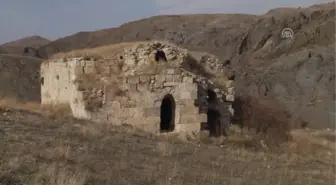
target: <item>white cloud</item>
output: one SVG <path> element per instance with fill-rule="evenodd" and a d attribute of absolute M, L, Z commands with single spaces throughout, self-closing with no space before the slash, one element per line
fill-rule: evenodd
<path fill-rule="evenodd" d="M 259 14 L 264 13 L 271 9 L 279 7 L 297 7 L 299 6 L 304 7 L 320 3 L 333 2 L 330 0 L 154 0 L 159 10 L 158 14 L 177 14 L 200 13 L 246 13 Z"/>

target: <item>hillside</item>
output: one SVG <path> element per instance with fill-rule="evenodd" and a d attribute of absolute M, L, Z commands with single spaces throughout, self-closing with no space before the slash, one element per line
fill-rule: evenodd
<path fill-rule="evenodd" d="M 29 36 L 31 37 L 27 37 L 17 40 L 13 41 L 0 45 L 0 54 L 8 54 L 23 55 L 27 55 L 31 56 L 38 57 L 37 50 L 39 48 L 49 43 L 51 41 L 47 39 L 39 36 Z"/>
<path fill-rule="evenodd" d="M 301 124 L 295 118 L 301 118 L 311 127 L 335 127 L 335 107 L 333 102 L 335 98 L 335 71 L 334 64 L 335 58 L 334 54 L 335 32 L 335 3 L 315 5 L 307 8 L 279 8 L 271 10 L 264 15 L 228 14 L 184 15 L 156 16 L 124 24 L 117 28 L 106 29 L 93 32 L 82 32 L 53 41 L 39 49 L 39 54 L 43 57 L 48 57 L 55 53 L 122 42 L 152 40 L 165 40 L 191 50 L 211 53 L 221 57 L 221 62 L 229 64 L 226 70 L 227 75 L 234 74 L 237 94 L 244 96 L 250 95 L 260 98 L 277 100 L 284 104 L 294 115 L 293 123 Z M 287 27 L 292 28 L 295 33 L 294 40 L 286 40 L 281 38 L 281 31 Z"/>
<path fill-rule="evenodd" d="M 49 116 L 45 113 L 40 113 L 21 110 L 4 109 L 0 109 L 0 185 L 24 184 L 45 185 L 103 185 L 110 184 L 127 185 L 131 184 L 148 185 L 176 184 L 181 185 L 209 184 L 214 185 L 232 184 L 247 185 L 267 185 L 271 184 L 284 185 L 297 185 L 316 184 L 332 185 L 335 181 L 335 148 L 334 133 L 330 132 L 299 132 L 300 137 L 287 145 L 283 146 L 279 153 L 261 149 L 259 144 L 242 140 L 228 140 L 220 145 L 214 141 L 208 141 L 200 144 L 183 142 L 173 137 L 156 136 L 147 134 L 127 126 L 113 126 L 105 124 L 93 124 L 86 121 L 63 117 L 59 114 L 55 116 Z M 327 142 L 332 148 L 328 147 Z"/>
<path fill-rule="evenodd" d="M 40 92 L 39 73 L 40 65 L 42 60 L 37 58 L 26 56 L 13 55 L 7 54 L 0 54 L 0 99 L 14 99 L 24 101 L 40 101 Z"/>

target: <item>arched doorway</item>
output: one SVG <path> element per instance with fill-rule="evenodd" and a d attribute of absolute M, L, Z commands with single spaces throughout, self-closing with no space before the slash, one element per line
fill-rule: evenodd
<path fill-rule="evenodd" d="M 217 94 L 213 91 L 209 89 L 208 88 L 207 94 L 208 92 L 208 103 L 207 120 L 207 124 L 209 132 L 209 136 L 216 137 L 220 136 L 221 134 L 221 119 L 220 121 L 221 116 L 219 111 L 217 109 L 218 101 Z"/>
<path fill-rule="evenodd" d="M 170 94 L 166 94 L 168 95 L 165 95 L 162 101 L 160 109 L 160 132 L 170 132 L 174 130 L 175 126 L 175 101 L 172 95 Z"/>

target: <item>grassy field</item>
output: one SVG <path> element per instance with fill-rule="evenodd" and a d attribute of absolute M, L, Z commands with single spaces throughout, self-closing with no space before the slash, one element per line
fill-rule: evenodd
<path fill-rule="evenodd" d="M 282 152 L 274 152 L 249 145 L 245 142 L 238 142 L 233 135 L 220 144 L 214 140 L 207 140 L 207 142 L 183 142 L 172 136 L 163 136 L 159 137 L 142 132 L 128 126 L 115 127 L 107 124 L 96 124 L 63 116 L 55 116 L 38 111 L 31 112 L 26 110 L 8 109 L 1 108 L 0 113 L 0 185 L 106 185 L 110 184 L 123 185 L 129 184 L 146 185 L 152 184 L 163 185 L 173 184 L 178 185 L 203 185 L 207 184 L 220 185 L 267 185 L 271 184 L 282 185 L 315 185 L 319 184 L 330 185 L 335 183 L 335 145 L 334 135 L 318 134 L 314 136 L 314 143 L 306 131 L 297 132 L 297 139 L 280 147 Z"/>

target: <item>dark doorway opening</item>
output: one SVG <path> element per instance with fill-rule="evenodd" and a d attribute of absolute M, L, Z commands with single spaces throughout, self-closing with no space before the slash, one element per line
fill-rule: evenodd
<path fill-rule="evenodd" d="M 163 99 L 161 104 L 160 111 L 160 131 L 163 132 L 170 132 L 174 130 L 175 126 L 175 101 L 172 95 L 171 94 L 167 94 Z"/>
<path fill-rule="evenodd" d="M 217 137 L 221 136 L 222 125 L 221 122 L 221 115 L 219 111 L 217 109 L 218 101 L 217 94 L 213 91 L 209 89 L 207 92 L 208 92 L 208 102 L 207 121 L 207 128 L 209 131 L 209 136 L 212 137 Z"/>
<path fill-rule="evenodd" d="M 166 56 L 164 52 L 165 51 L 160 50 L 162 49 L 157 49 L 156 52 L 155 57 L 155 61 L 161 61 L 161 60 L 166 62 L 167 60 Z"/>
<path fill-rule="evenodd" d="M 211 109 L 209 109 L 207 113 L 207 119 L 209 132 L 209 136 L 212 137 L 217 137 L 221 136 L 221 129 L 222 131 L 220 119 L 221 118 L 220 114 L 217 110 Z"/>

